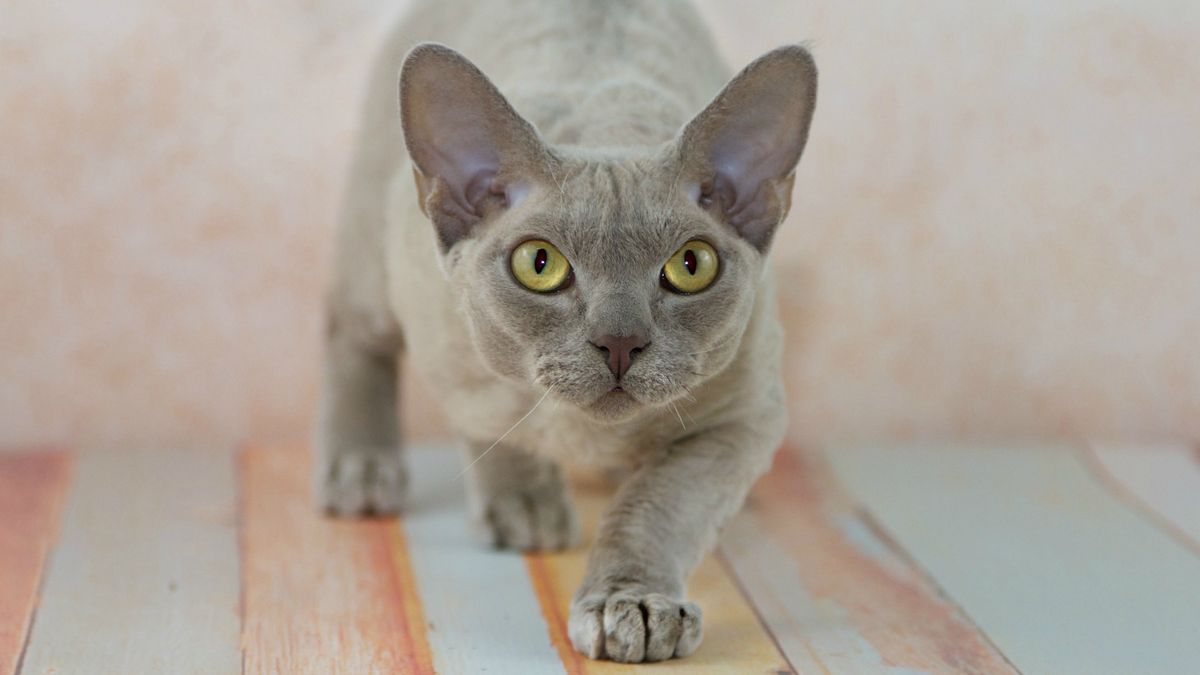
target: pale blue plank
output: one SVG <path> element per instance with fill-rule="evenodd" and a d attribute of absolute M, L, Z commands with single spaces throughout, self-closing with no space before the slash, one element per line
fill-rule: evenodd
<path fill-rule="evenodd" d="M 85 454 L 76 464 L 76 476 L 60 541 L 54 552 L 21 673 L 31 674 L 168 673 L 213 675 L 241 673 L 238 560 L 234 469 L 231 453 L 166 451 Z"/>
<path fill-rule="evenodd" d="M 1193 550 L 1200 551 L 1200 460 L 1194 448 L 1180 445 L 1141 446 L 1100 444 L 1092 447 L 1101 471 L 1105 472 L 1116 484 L 1147 509 L 1155 513 L 1167 527 L 1173 528 L 1175 534 L 1188 541 Z"/>
<path fill-rule="evenodd" d="M 419 586 L 429 630 L 428 636 L 437 672 L 448 674 L 488 673 L 532 675 L 565 673 L 562 662 L 552 642 L 521 554 L 490 549 L 471 537 L 467 521 L 463 480 L 455 477 L 461 467 L 456 452 L 444 449 L 419 449 L 410 454 L 413 491 L 404 520 L 410 558 Z"/>
<path fill-rule="evenodd" d="M 841 449 L 828 453 L 839 478 L 1025 675 L 1200 673 L 1200 560 L 1174 538 L 1145 521 L 1101 486 L 1076 454 L 1061 448 L 1006 447 L 970 448 L 929 447 Z"/>

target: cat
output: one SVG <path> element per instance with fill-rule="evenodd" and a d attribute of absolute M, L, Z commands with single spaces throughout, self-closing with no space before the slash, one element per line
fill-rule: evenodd
<path fill-rule="evenodd" d="M 515 0 L 499 3 L 435 0 L 412 7 L 388 39 L 369 81 L 361 139 L 353 160 L 337 235 L 334 279 L 327 300 L 327 338 L 317 481 L 322 507 L 335 514 L 398 511 L 407 485 L 397 426 L 397 378 L 401 360 L 421 373 L 463 443 L 471 514 L 485 541 L 502 548 L 554 550 L 575 544 L 579 531 L 559 462 L 631 467 L 598 528 L 584 580 L 571 606 L 567 629 L 574 646 L 587 656 L 625 662 L 655 661 L 692 654 L 702 639 L 702 611 L 684 598 L 685 581 L 770 462 L 785 433 L 786 409 L 781 374 L 781 331 L 766 257 L 775 231 L 789 209 L 795 168 L 804 149 L 815 104 L 817 76 L 812 56 L 801 46 L 778 47 L 731 77 L 697 11 L 685 1 Z M 461 47 L 475 62 L 440 43 Z"/>

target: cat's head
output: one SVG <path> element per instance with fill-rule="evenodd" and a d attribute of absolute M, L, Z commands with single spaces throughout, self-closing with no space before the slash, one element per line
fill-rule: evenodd
<path fill-rule="evenodd" d="M 435 228 L 442 265 L 461 302 L 476 347 L 491 369 L 503 376 L 533 383 L 603 420 L 620 420 L 690 395 L 689 391 L 730 363 L 751 315 L 773 232 L 788 210 L 795 168 L 805 145 L 815 100 L 816 70 L 809 52 L 795 45 L 774 50 L 745 68 L 671 141 L 654 150 L 604 152 L 549 145 L 511 106 L 491 82 L 463 56 L 439 44 L 414 47 L 404 63 L 400 85 L 402 121 L 423 210 Z"/>

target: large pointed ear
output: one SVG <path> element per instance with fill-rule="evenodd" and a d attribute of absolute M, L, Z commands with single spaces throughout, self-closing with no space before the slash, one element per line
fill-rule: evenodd
<path fill-rule="evenodd" d="M 457 52 L 440 44 L 423 43 L 413 48 L 406 57 L 401 72 L 399 88 L 401 116 L 405 142 L 413 162 L 422 211 L 432 220 L 443 252 L 470 233 L 472 227 L 488 216 L 517 202 L 546 171 L 548 154 L 534 127 L 520 116 L 479 69 Z"/>
<path fill-rule="evenodd" d="M 757 59 L 736 76 L 704 110 L 685 126 L 678 141 L 686 175 L 690 179 L 689 189 L 702 206 L 735 228 L 743 237 L 760 250 L 766 251 L 776 227 L 786 214 L 789 207 L 795 168 L 805 147 L 816 98 L 817 72 L 813 59 L 804 47 L 793 45 L 779 48 Z"/>

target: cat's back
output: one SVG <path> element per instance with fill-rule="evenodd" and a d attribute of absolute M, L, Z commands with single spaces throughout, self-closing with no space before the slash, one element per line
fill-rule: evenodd
<path fill-rule="evenodd" d="M 698 10 L 689 0 L 512 0 L 480 3 L 467 0 L 418 0 L 399 21 L 380 59 L 380 79 L 374 83 L 394 98 L 395 75 L 406 51 L 423 40 L 443 43 L 463 53 L 485 72 L 523 115 L 530 119 L 550 142 L 587 145 L 612 143 L 602 135 L 581 133 L 581 127 L 608 126 L 619 119 L 652 116 L 668 137 L 628 139 L 648 143 L 665 140 L 711 99 L 730 75 Z"/>

